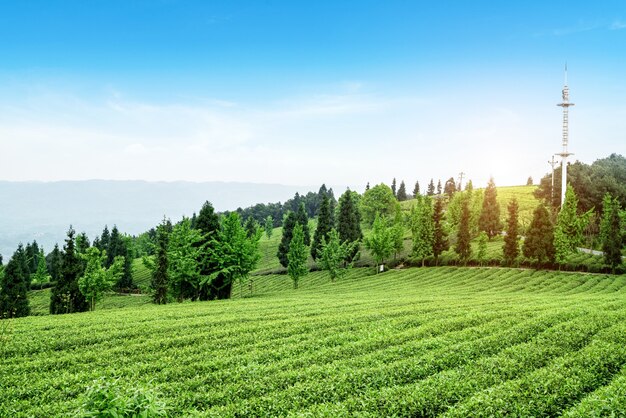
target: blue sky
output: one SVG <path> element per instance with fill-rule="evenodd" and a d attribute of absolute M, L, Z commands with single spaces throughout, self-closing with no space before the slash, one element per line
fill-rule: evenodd
<path fill-rule="evenodd" d="M 488 2 L 331 1 L 327 2 L 261 1 L 250 2 L 162 1 L 25 1 L 0 3 L 0 180 L 112 179 L 249 181 L 309 185 L 328 183 L 362 188 L 366 182 L 389 182 L 394 177 L 424 184 L 432 177 L 444 179 L 463 171 L 479 185 L 493 175 L 497 184 L 522 184 L 530 174 L 537 179 L 548 170 L 547 159 L 559 150 L 561 115 L 559 107 L 564 62 L 568 61 L 571 96 L 576 105 L 571 112 L 571 151 L 585 163 L 613 152 L 624 153 L 626 125 L 626 53 L 626 4 L 622 2 L 518 2 L 506 5 Z"/>

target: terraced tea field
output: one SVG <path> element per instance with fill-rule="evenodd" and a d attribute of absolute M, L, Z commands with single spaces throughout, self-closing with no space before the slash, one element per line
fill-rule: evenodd
<path fill-rule="evenodd" d="M 286 276 L 255 276 L 254 295 L 227 301 L 175 304 L 164 306 L 145 305 L 64 316 L 29 317 L 8 322 L 0 343 L 0 416 L 58 416 L 78 412 L 87 386 L 96 378 L 115 379 L 120 387 L 139 383 L 153 388 L 168 407 L 170 416 L 477 416 L 607 416 L 626 412 L 626 277 L 508 269 L 424 268 L 392 271 L 375 276 L 370 269 L 355 269 L 341 282 L 330 284 L 324 273 L 311 273 L 295 291 Z"/>

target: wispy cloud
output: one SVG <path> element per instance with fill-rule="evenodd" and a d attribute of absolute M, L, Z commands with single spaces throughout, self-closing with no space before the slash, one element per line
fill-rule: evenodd
<path fill-rule="evenodd" d="M 610 30 L 619 30 L 626 29 L 626 22 L 624 22 L 620 20 L 615 20 L 609 27 Z"/>

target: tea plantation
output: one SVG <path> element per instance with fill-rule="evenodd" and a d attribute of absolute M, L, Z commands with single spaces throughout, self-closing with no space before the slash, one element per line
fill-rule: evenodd
<path fill-rule="evenodd" d="M 286 275 L 255 276 L 252 295 L 248 287 L 233 289 L 235 300 L 161 305 L 144 304 L 73 315 L 30 317 L 2 322 L 0 346 L 0 417 L 80 415 L 87 388 L 100 378 L 122 392 L 136 386 L 147 387 L 167 409 L 167 416 L 512 416 L 618 416 L 626 411 L 626 277 L 527 270 L 442 267 L 396 270 L 374 276 L 371 269 L 356 269 L 338 283 L 329 283 L 325 272 L 310 273 L 295 291 Z"/>

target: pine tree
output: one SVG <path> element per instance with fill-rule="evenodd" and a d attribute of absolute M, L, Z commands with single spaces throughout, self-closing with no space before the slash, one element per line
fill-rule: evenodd
<path fill-rule="evenodd" d="M 54 249 L 50 252 L 46 258 L 47 266 L 49 272 L 51 277 L 51 281 L 58 282 L 61 276 L 62 253 L 59 249 L 58 244 L 55 244 Z"/>
<path fill-rule="evenodd" d="M 578 199 L 571 185 L 568 185 L 566 189 L 565 201 L 558 214 L 554 235 L 555 258 L 557 262 L 561 264 L 565 262 L 567 256 L 576 252 L 578 247 L 581 246 L 584 240 L 583 232 L 588 223 L 588 220 L 591 215 L 591 211 L 581 215 L 578 214 Z"/>
<path fill-rule="evenodd" d="M 119 255 L 123 252 L 121 238 L 119 231 L 115 224 L 111 231 L 108 246 L 105 248 L 107 253 L 107 259 L 105 265 L 106 268 L 110 267 L 113 262 L 115 257 Z"/>
<path fill-rule="evenodd" d="M 620 206 L 618 198 L 612 198 L 610 194 L 606 193 L 603 200 L 603 212 L 600 227 L 600 236 L 605 263 L 610 267 L 615 274 L 617 267 L 621 265 L 623 261 L 621 251 L 624 244 L 623 229 L 622 221 L 620 215 Z"/>
<path fill-rule="evenodd" d="M 334 227 L 333 221 L 331 216 L 330 203 L 328 196 L 324 195 L 322 201 L 318 214 L 317 225 L 311 247 L 311 255 L 314 261 L 316 260 L 320 252 L 323 241 L 328 239 L 328 235 Z"/>
<path fill-rule="evenodd" d="M 346 262 L 349 262 L 355 258 L 359 248 L 358 243 L 362 240 L 363 236 L 361 228 L 361 220 L 360 213 L 357 202 L 358 194 L 347 189 L 342 195 L 339 200 L 338 216 L 337 223 L 337 230 L 341 243 L 356 243 L 351 248 L 351 252 L 346 257 Z"/>
<path fill-rule="evenodd" d="M 311 239 L 309 225 L 309 221 L 303 201 L 299 206 L 296 215 L 296 220 L 302 227 L 304 239 L 304 243 L 307 247 L 311 244 Z"/>
<path fill-rule="evenodd" d="M 456 189 L 456 184 L 453 176 L 446 181 L 444 188 L 444 192 L 448 197 L 450 200 L 454 194 L 457 190 Z"/>
<path fill-rule="evenodd" d="M 469 203 L 468 199 L 463 199 L 460 222 L 458 227 L 457 240 L 455 247 L 455 252 L 459 255 L 459 259 L 464 263 L 468 261 L 471 255 L 471 248 L 470 223 L 470 216 Z"/>
<path fill-rule="evenodd" d="M 244 227 L 246 231 L 247 236 L 250 237 L 256 236 L 257 232 L 259 229 L 259 224 L 254 218 L 250 217 L 246 220 Z"/>
<path fill-rule="evenodd" d="M 40 247 L 40 254 L 38 258 L 38 262 L 37 271 L 31 275 L 31 282 L 40 283 L 44 283 L 49 282 L 51 277 L 48 271 L 45 258 L 43 247 Z"/>
<path fill-rule="evenodd" d="M 500 218 L 500 207 L 497 201 L 497 192 L 493 178 L 491 178 L 486 189 L 485 189 L 481 214 L 479 220 L 479 229 L 486 232 L 490 240 L 502 232 L 502 224 Z"/>
<path fill-rule="evenodd" d="M 504 238 L 503 253 L 503 260 L 509 265 L 513 264 L 519 256 L 519 206 L 517 201 L 514 197 L 507 206 L 508 214 L 506 234 Z"/>
<path fill-rule="evenodd" d="M 264 227 L 264 231 L 266 236 L 268 240 L 272 238 L 271 237 L 273 233 L 274 223 L 273 219 L 271 215 L 268 215 L 265 220 Z"/>
<path fill-rule="evenodd" d="M 396 189 L 396 181 L 395 176 L 392 181 L 391 188 L 392 192 L 395 198 L 397 196 Z"/>
<path fill-rule="evenodd" d="M 434 196 L 435 194 L 435 187 L 432 177 L 428 185 L 427 192 L 427 196 Z"/>
<path fill-rule="evenodd" d="M 278 249 L 277 256 L 280 262 L 283 267 L 288 267 L 289 262 L 288 258 L 288 254 L 291 241 L 293 237 L 293 232 L 297 222 L 295 213 L 291 211 L 288 211 L 283 221 L 282 233 L 282 237 Z"/>
<path fill-rule="evenodd" d="M 443 209 L 443 203 L 441 198 L 436 198 L 434 206 L 433 215 L 433 226 L 434 230 L 433 247 L 433 255 L 434 255 L 436 264 L 437 264 L 439 256 L 445 251 L 449 249 L 449 243 L 447 235 L 443 223 L 443 218 L 444 214 Z"/>
<path fill-rule="evenodd" d="M 25 253 L 26 257 L 25 261 L 28 269 L 27 272 L 31 275 L 37 271 L 39 254 L 40 253 L 40 249 L 36 241 L 33 241 L 32 244 L 28 243 L 25 248 Z"/>
<path fill-rule="evenodd" d="M 442 193 L 442 187 L 441 180 L 438 180 L 437 189 L 437 195 L 441 195 Z"/>
<path fill-rule="evenodd" d="M 202 234 L 199 230 L 191 228 L 191 220 L 184 217 L 182 221 L 174 226 L 168 240 L 167 250 L 168 266 L 168 285 L 177 301 L 181 302 L 185 299 L 195 300 L 199 298 L 199 294 L 201 279 L 200 269 L 202 265 L 198 262 L 201 253 L 203 249 L 200 243 L 203 239 Z"/>
<path fill-rule="evenodd" d="M 206 200 L 197 216 L 196 227 L 201 232 L 203 237 L 202 241 L 197 244 L 203 248 L 200 253 L 198 262 L 201 266 L 200 270 L 201 276 L 206 277 L 212 276 L 219 270 L 218 261 L 214 259 L 211 254 L 215 252 L 215 242 L 218 238 L 221 227 L 219 218 L 210 202 Z M 229 298 L 231 291 L 231 284 L 225 283 L 223 275 L 218 275 L 209 282 L 202 283 L 199 293 L 199 300 L 225 299 Z"/>
<path fill-rule="evenodd" d="M 17 250 L 2 271 L 2 275 L 0 275 L 0 319 L 29 316 L 30 312 L 30 307 L 27 292 L 27 279 L 29 272 L 23 268 L 26 263 L 26 253 L 20 243 Z"/>
<path fill-rule="evenodd" d="M 88 308 L 88 304 L 78 288 L 78 279 L 81 274 L 82 264 L 77 253 L 75 245 L 75 230 L 70 226 L 67 235 L 61 261 L 61 274 L 56 284 L 51 293 L 50 310 L 50 314 L 58 314 L 78 312 L 85 312 Z"/>
<path fill-rule="evenodd" d="M 413 191 L 413 198 L 417 198 L 420 194 L 420 188 L 419 181 L 416 181 Z"/>
<path fill-rule="evenodd" d="M 157 228 L 157 244 L 155 260 L 152 264 L 148 266 L 152 270 L 151 279 L 151 286 L 153 290 L 152 298 L 154 303 L 159 304 L 167 304 L 167 293 L 169 282 L 169 263 L 167 251 L 168 250 L 169 232 L 168 221 L 164 219 L 162 223 Z"/>
<path fill-rule="evenodd" d="M 523 244 L 523 253 L 526 258 L 533 259 L 540 263 L 549 262 L 553 262 L 555 253 L 554 246 L 554 227 L 550 217 L 550 214 L 544 205 L 540 204 L 535 210 L 533 214 L 533 218 Z"/>
<path fill-rule="evenodd" d="M 481 266 L 484 264 L 486 258 L 487 250 L 487 246 L 488 238 L 485 232 L 481 231 L 478 237 L 478 249 L 476 257 L 477 260 Z"/>
<path fill-rule="evenodd" d="M 365 191 L 368 191 L 370 188 L 370 184 L 368 181 L 366 185 Z"/>
<path fill-rule="evenodd" d="M 530 175 L 527 180 L 527 181 L 526 185 L 528 186 L 532 186 L 534 184 L 533 179 Z"/>
<path fill-rule="evenodd" d="M 307 260 L 307 253 L 308 255 L 307 247 L 304 242 L 304 232 L 300 223 L 296 223 L 293 229 L 293 236 L 289 246 L 289 250 L 287 255 L 288 259 L 288 265 L 287 270 L 294 283 L 294 288 L 297 289 L 298 287 L 299 280 L 308 273 Z"/>
<path fill-rule="evenodd" d="M 408 197 L 407 195 L 406 188 L 404 181 L 405 180 L 402 180 L 399 187 L 397 194 L 397 200 L 400 201 L 406 201 Z"/>
<path fill-rule="evenodd" d="M 110 233 L 107 225 L 105 225 L 99 241 L 100 246 L 98 247 L 101 251 L 106 249 L 107 253 L 110 249 Z"/>
<path fill-rule="evenodd" d="M 433 213 L 432 200 L 428 197 L 418 197 L 416 205 L 411 210 L 409 218 L 409 223 L 411 231 L 413 244 L 412 251 L 412 257 L 421 261 L 423 266 L 426 258 L 433 254 L 434 232 Z"/>

